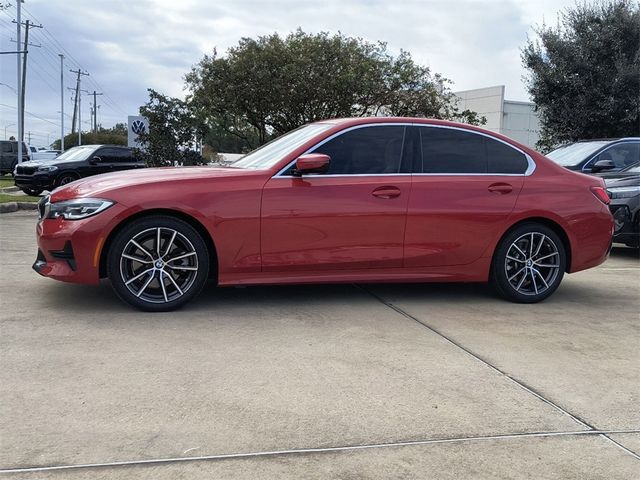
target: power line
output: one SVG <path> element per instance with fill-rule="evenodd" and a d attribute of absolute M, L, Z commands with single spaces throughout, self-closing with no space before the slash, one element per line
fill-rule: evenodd
<path fill-rule="evenodd" d="M 26 114 L 33 117 L 45 122 L 49 123 L 59 128 L 59 124 L 57 124 L 30 112 L 26 111 L 25 112 Z M 1 106 L 17 110 L 17 107 L 9 105 L 2 103 L 0 103 L 0 107 Z"/>

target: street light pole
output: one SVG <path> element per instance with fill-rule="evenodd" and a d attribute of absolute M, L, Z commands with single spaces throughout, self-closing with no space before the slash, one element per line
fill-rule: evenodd
<path fill-rule="evenodd" d="M 7 124 L 9 125 L 5 125 L 4 130 L 4 139 L 7 140 L 7 128 L 11 126 L 13 126 L 16 124 Z"/>

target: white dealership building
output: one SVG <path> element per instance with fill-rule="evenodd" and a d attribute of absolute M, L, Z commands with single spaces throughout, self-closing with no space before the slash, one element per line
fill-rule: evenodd
<path fill-rule="evenodd" d="M 534 109 L 535 104 L 528 102 L 505 100 L 505 85 L 491 87 L 455 92 L 458 99 L 458 106 L 461 111 L 467 109 L 473 111 L 486 118 L 487 122 L 484 128 L 502 134 L 534 149 L 539 137 L 540 125 L 539 118 Z"/>

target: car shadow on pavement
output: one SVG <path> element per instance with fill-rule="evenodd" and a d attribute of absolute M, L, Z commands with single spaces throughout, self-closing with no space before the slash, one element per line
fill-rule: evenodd
<path fill-rule="evenodd" d="M 336 304 L 356 305 L 373 301 L 418 300 L 434 304 L 454 304 L 459 302 L 482 305 L 506 302 L 496 294 L 490 285 L 481 283 L 394 283 L 298 285 L 227 287 L 216 288 L 213 283 L 208 283 L 198 297 L 182 308 L 180 312 L 205 312 L 227 307 L 239 308 L 245 306 L 256 308 L 276 307 L 280 309 L 294 309 L 300 305 L 311 303 L 328 306 Z M 135 313 L 150 315 L 136 310 L 120 301 L 114 293 L 108 280 L 103 280 L 98 287 L 52 282 L 43 289 L 40 300 L 47 307 L 69 312 L 87 314 L 108 313 Z M 556 293 L 546 300 L 541 305 L 581 302 L 594 305 L 625 300 L 625 293 L 604 288 L 602 284 L 566 281 L 574 276 L 568 274 Z M 612 259 L 639 259 L 639 249 L 614 246 L 611 253 Z"/>
<path fill-rule="evenodd" d="M 633 248 L 614 245 L 611 251 L 611 257 L 618 258 L 622 258 L 635 259 L 640 260 L 640 248 Z"/>
<path fill-rule="evenodd" d="M 295 311 L 297 307 L 313 305 L 323 309 L 337 306 L 356 307 L 382 301 L 392 302 L 397 299 L 422 301 L 428 304 L 454 306 L 461 303 L 471 305 L 510 304 L 497 295 L 488 284 L 476 283 L 463 284 L 459 283 L 363 284 L 358 285 L 346 284 L 227 287 L 216 288 L 214 284 L 208 283 L 198 297 L 178 311 L 178 315 L 203 314 L 230 309 L 242 315 L 266 309 L 276 309 L 280 311 Z M 174 318 L 176 313 L 166 313 L 154 314 L 138 311 L 120 301 L 112 290 L 108 281 L 103 281 L 98 287 L 53 283 L 47 286 L 41 298 L 47 308 L 78 314 L 93 315 L 104 315 L 163 316 Z M 611 292 L 598 292 L 598 285 L 573 285 L 565 281 L 558 291 L 542 304 L 600 303 L 605 299 L 609 302 L 615 302 Z"/>

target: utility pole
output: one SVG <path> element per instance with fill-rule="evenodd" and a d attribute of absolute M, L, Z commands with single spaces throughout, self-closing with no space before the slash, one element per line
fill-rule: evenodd
<path fill-rule="evenodd" d="M 26 86 L 27 55 L 29 46 L 40 47 L 42 46 L 34 44 L 28 42 L 29 33 L 30 27 L 42 28 L 42 25 L 36 25 L 32 23 L 28 20 L 24 23 L 25 29 L 24 46 L 23 50 L 24 54 L 22 69 L 21 100 L 21 126 L 20 130 L 24 133 L 24 114 L 25 108 Z"/>
<path fill-rule="evenodd" d="M 97 134 L 97 107 L 98 109 L 97 102 L 97 96 L 99 95 L 103 95 L 103 93 L 98 93 L 94 90 L 92 94 L 94 99 L 93 102 L 93 132 Z"/>
<path fill-rule="evenodd" d="M 17 163 L 22 163 L 22 119 L 23 115 L 21 110 L 22 102 L 21 93 L 18 93 L 17 97 L 18 125 L 18 140 Z M 17 29 L 16 38 L 16 43 L 18 47 L 18 51 L 20 49 L 21 39 L 21 2 L 20 0 L 16 2 L 16 11 L 17 9 L 16 22 Z M 17 83 L 16 87 L 19 88 L 21 84 L 21 61 L 22 57 L 19 51 L 16 56 L 17 58 Z"/>
<path fill-rule="evenodd" d="M 64 68 L 63 64 L 64 60 L 64 55 L 59 53 L 60 61 L 60 82 L 61 104 L 61 115 L 60 148 L 61 152 L 64 152 L 64 74 L 63 70 Z"/>
<path fill-rule="evenodd" d="M 31 131 L 30 131 L 27 133 L 28 137 L 28 145 L 32 144 L 31 143 Z"/>
<path fill-rule="evenodd" d="M 81 93 L 80 89 L 81 83 L 81 76 L 89 76 L 89 73 L 83 72 L 79 69 L 76 71 L 71 69 L 70 71 L 77 74 L 77 82 L 75 92 L 76 92 L 75 96 L 74 111 L 72 129 L 73 134 L 73 126 L 75 126 L 76 112 L 78 117 L 78 145 L 81 145 L 81 128 L 82 130 L 81 121 Z"/>

